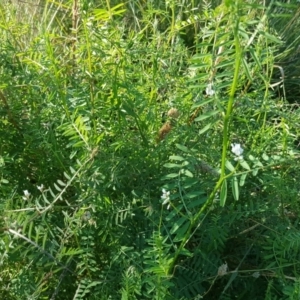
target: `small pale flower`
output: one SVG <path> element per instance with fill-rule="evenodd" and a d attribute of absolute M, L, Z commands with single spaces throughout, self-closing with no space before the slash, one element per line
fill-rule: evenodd
<path fill-rule="evenodd" d="M 169 199 L 170 193 L 171 192 L 164 190 L 166 189 L 162 189 L 162 193 L 163 193 L 161 197 L 164 201 L 165 200 Z"/>
<path fill-rule="evenodd" d="M 238 144 L 234 143 L 236 144 L 231 144 L 232 149 L 231 150 L 234 155 L 236 155 L 235 161 L 236 160 L 242 160 L 243 158 L 243 156 L 242 155 L 244 150 L 243 149 L 240 144 Z"/>
<path fill-rule="evenodd" d="M 91 216 L 91 213 L 88 211 L 86 211 L 83 215 L 83 219 L 86 221 L 90 220 Z"/>
<path fill-rule="evenodd" d="M 223 276 L 227 274 L 228 270 L 228 266 L 226 262 L 224 263 L 226 264 L 221 265 L 218 269 L 218 276 Z"/>
<path fill-rule="evenodd" d="M 161 197 L 161 199 L 163 199 L 164 200 L 162 204 L 163 205 L 164 205 L 168 204 L 167 209 L 171 208 L 170 207 L 170 200 L 169 195 L 170 197 L 170 192 L 165 190 L 166 189 L 162 189 L 162 193 L 163 193 Z"/>
<path fill-rule="evenodd" d="M 24 191 L 24 195 L 23 198 L 22 196 L 23 200 L 28 200 L 29 199 L 31 194 L 27 191 L 29 190 L 24 190 L 23 193 Z"/>
<path fill-rule="evenodd" d="M 37 184 L 37 189 L 41 192 L 43 192 L 44 188 L 44 186 L 42 183 L 39 187 Z"/>
<path fill-rule="evenodd" d="M 213 96 L 215 93 L 214 89 L 213 91 L 213 87 L 212 83 L 209 83 L 206 88 L 206 94 L 209 96 Z"/>

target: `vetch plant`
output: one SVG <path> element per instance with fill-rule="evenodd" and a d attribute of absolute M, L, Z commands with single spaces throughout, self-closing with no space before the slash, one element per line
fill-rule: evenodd
<path fill-rule="evenodd" d="M 269 7 L 279 6 L 281 14 L 289 15 L 283 2 L 270 0 L 270 5 L 259 5 L 257 1 L 201 1 L 191 1 L 187 7 L 183 1 L 151 1 L 151 9 L 145 9 L 141 0 L 129 0 L 124 15 L 122 3 L 113 7 L 101 0 L 97 5 L 75 5 L 52 16 L 49 10 L 44 15 L 60 22 L 41 22 L 39 26 L 10 22 L 10 13 L 1 14 L 1 67 L 2 81 L 0 101 L 5 107 L 0 124 L 2 143 L 0 153 L 6 164 L 1 164 L 1 188 L 2 209 L 0 247 L 1 272 L 0 299 L 23 299 L 25 290 L 26 298 L 43 299 L 133 299 L 233 299 L 237 294 L 250 299 L 299 299 L 299 294 L 299 211 L 299 151 L 292 157 L 287 157 L 299 130 L 299 113 L 269 93 L 271 84 L 270 78 L 277 53 L 275 26 L 270 26 Z M 24 28 L 48 28 L 36 32 L 34 40 L 24 39 Z M 291 0 L 288 4 L 296 23 L 298 11 L 293 9 Z M 193 36 L 188 47 L 182 36 Z M 21 192 L 15 196 L 11 192 L 16 185 Z M 160 143 L 154 144 L 155 132 Z"/>

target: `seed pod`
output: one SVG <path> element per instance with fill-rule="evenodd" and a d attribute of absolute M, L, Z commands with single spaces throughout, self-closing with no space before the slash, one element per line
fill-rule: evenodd
<path fill-rule="evenodd" d="M 170 123 L 171 122 L 167 122 L 160 128 L 158 136 L 157 141 L 158 142 L 164 139 L 169 132 L 171 131 L 172 127 Z"/>

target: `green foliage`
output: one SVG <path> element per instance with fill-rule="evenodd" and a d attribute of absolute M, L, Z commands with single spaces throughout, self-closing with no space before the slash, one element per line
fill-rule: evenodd
<path fill-rule="evenodd" d="M 288 4 L 271 1 L 188 1 L 62 1 L 8 2 L 0 4 L 0 137 L 0 229 L 1 299 L 179 299 L 299 299 L 299 249 L 299 116 L 298 107 L 287 101 L 299 74 L 292 74 L 281 61 L 295 61 L 296 40 L 299 35 L 296 0 Z M 25 18 L 20 14 L 21 4 Z"/>

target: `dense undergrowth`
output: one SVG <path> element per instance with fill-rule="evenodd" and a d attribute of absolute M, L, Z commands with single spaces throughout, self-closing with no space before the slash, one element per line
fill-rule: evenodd
<path fill-rule="evenodd" d="M 299 226 L 299 112 L 298 108 L 300 71 L 299 44 L 299 6 L 298 2 L 230 1 L 126 1 L 18 1 L 2 1 L 0 5 L 0 138 L 0 206 L 1 210 L 0 293 L 1 299 L 225 299 L 300 299 Z"/>

